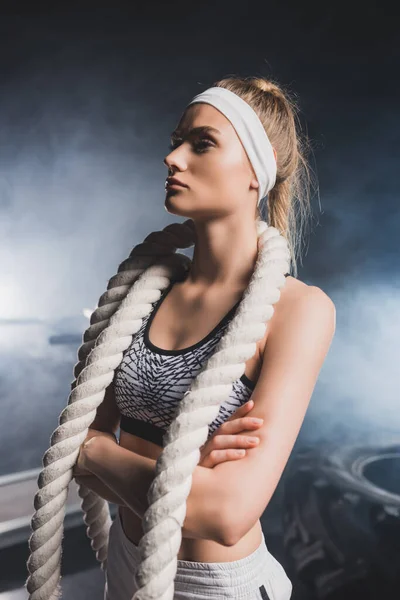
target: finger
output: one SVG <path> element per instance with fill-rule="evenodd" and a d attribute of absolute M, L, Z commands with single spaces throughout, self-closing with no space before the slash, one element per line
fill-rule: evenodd
<path fill-rule="evenodd" d="M 229 418 L 228 421 L 231 420 L 235 419 L 244 415 L 250 411 L 253 407 L 255 402 L 251 399 L 243 405 L 238 408 Z"/>
<path fill-rule="evenodd" d="M 77 464 L 76 462 L 75 464 L 72 468 L 73 475 L 83 476 L 87 474 L 90 474 L 91 472 Z"/>
<path fill-rule="evenodd" d="M 233 458 L 241 457 L 234 452 L 237 450 L 245 450 L 257 447 L 260 441 L 260 439 L 255 435 L 240 435 L 237 434 L 233 435 L 218 435 L 208 441 L 206 448 L 201 451 L 201 455 L 200 464 L 203 466 L 208 466 L 214 452 L 219 458 L 221 451 L 223 456 L 228 452 L 233 453 Z"/>
<path fill-rule="evenodd" d="M 91 473 L 84 471 L 85 472 L 78 470 L 80 471 L 73 472 L 73 478 L 76 479 L 78 477 L 85 477 L 89 475 Z"/>
<path fill-rule="evenodd" d="M 263 425 L 264 420 L 262 419 L 260 420 L 256 418 L 252 417 L 248 417 L 244 416 L 231 421 L 226 421 L 219 427 L 217 431 L 214 435 L 221 434 L 225 435 L 230 434 L 238 433 L 242 431 L 251 430 L 255 430 L 259 428 Z"/>
<path fill-rule="evenodd" d="M 229 461 L 234 460 L 238 460 L 242 458 L 246 455 L 246 449 L 236 449 L 228 448 L 230 449 L 218 450 L 214 450 L 203 460 L 202 466 L 209 468 L 212 468 L 218 464 Z"/>
<path fill-rule="evenodd" d="M 260 440 L 256 435 L 247 435 L 233 434 L 223 435 L 221 434 L 216 436 L 212 440 L 210 445 L 211 449 L 210 453 L 215 450 L 236 449 L 244 449 L 253 447 L 257 446 Z"/>
<path fill-rule="evenodd" d="M 239 411 L 239 416 L 244 416 L 254 408 L 254 402 L 251 398 L 242 408 L 243 408 L 243 414 L 240 410 L 235 412 L 237 415 Z"/>
<path fill-rule="evenodd" d="M 81 475 L 74 478 L 75 482 L 80 485 L 87 485 L 88 477 L 89 473 L 88 475 Z"/>
<path fill-rule="evenodd" d="M 245 413 L 246 412 L 252 409 L 254 405 L 254 400 L 250 399 L 249 399 L 245 404 L 240 407 L 239 408 L 236 412 L 237 413 L 241 411 L 242 409 Z"/>

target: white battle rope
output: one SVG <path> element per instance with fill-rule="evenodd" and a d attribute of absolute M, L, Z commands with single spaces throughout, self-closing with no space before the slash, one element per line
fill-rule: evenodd
<path fill-rule="evenodd" d="M 114 373 L 142 322 L 171 280 L 189 268 L 192 260 L 175 250 L 192 246 L 196 236 L 193 221 L 189 219 L 182 223 L 174 223 L 148 235 L 143 242 L 134 247 L 128 258 L 121 263 L 116 274 L 109 280 L 107 290 L 100 298 L 78 352 L 68 404 L 60 414 L 59 425 L 52 434 L 50 447 L 43 456 L 43 469 L 38 478 L 38 489 L 34 499 L 35 512 L 31 520 L 32 533 L 29 539 L 30 556 L 26 564 L 30 574 L 26 582 L 29 600 L 52 600 L 61 597 L 61 561 L 64 515 L 69 483 L 73 477 L 72 469 L 107 388 L 113 381 Z M 234 316 L 212 354 L 192 382 L 178 406 L 175 417 L 163 438 L 164 447 L 156 463 L 156 473 L 148 492 L 148 508 L 143 518 L 143 535 L 139 543 L 140 559 L 135 578 L 138 588 L 133 600 L 173 600 L 177 558 L 182 539 L 181 529 L 186 515 L 186 500 L 191 490 L 192 474 L 200 459 L 200 448 L 208 439 L 208 427 L 218 415 L 221 404 L 231 394 L 233 382 L 244 373 L 246 361 L 255 354 L 257 342 L 264 336 L 267 322 L 272 316 L 289 268 L 290 255 L 286 239 L 275 228 L 257 218 L 258 254 L 254 271 Z M 78 485 L 87 533 L 102 569 L 106 570 L 109 530 L 112 522 L 108 502 L 83 485 Z"/>

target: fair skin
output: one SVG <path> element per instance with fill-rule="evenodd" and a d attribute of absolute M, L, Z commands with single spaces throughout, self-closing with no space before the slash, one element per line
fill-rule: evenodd
<path fill-rule="evenodd" d="M 89 430 L 89 434 L 83 443 L 76 463 L 72 469 L 76 482 L 84 485 L 106 500 L 124 507 L 142 519 L 148 507 L 147 496 L 149 486 L 154 476 L 155 460 L 147 457 L 141 459 L 131 451 L 122 450 L 111 433 Z M 248 416 L 255 403 L 250 400 L 235 411 L 231 417 L 225 421 L 201 447 L 199 464 L 202 468 L 211 469 L 223 462 L 240 460 L 245 454 L 247 449 L 254 447 L 259 443 L 258 436 L 249 434 L 262 427 L 263 419 Z M 191 539 L 203 539 L 204 533 L 191 530 L 186 524 L 187 518 L 182 529 L 182 536 Z M 132 488 L 136 491 L 132 503 Z M 141 485 L 136 485 L 139 479 Z M 217 540 L 223 544 L 223 540 Z"/>
<path fill-rule="evenodd" d="M 244 431 L 255 431 L 262 426 L 263 419 L 246 416 L 254 406 L 254 400 L 250 400 L 235 411 L 232 416 L 223 423 L 203 445 L 200 449 L 200 456 L 199 465 L 211 469 L 220 463 L 230 460 L 238 460 L 244 456 L 247 449 L 255 446 L 259 441 L 258 435 L 244 435 Z M 114 460 L 117 468 L 120 455 L 115 437 L 110 433 L 92 430 L 81 447 L 81 451 L 73 468 L 74 477 L 77 482 L 85 485 L 97 493 L 106 500 L 126 507 L 127 503 L 91 471 L 89 467 L 93 467 L 98 457 L 99 440 L 102 436 L 106 440 L 99 443 L 107 444 L 109 460 Z M 89 441 L 97 438 L 96 443 L 97 451 L 91 455 L 88 453 Z"/>
<path fill-rule="evenodd" d="M 253 272 L 258 251 L 255 218 L 259 185 L 244 149 L 233 127 L 226 117 L 212 106 L 199 102 L 187 108 L 178 127 L 188 130 L 206 125 L 220 132 L 203 133 L 179 143 L 164 161 L 173 174 L 189 187 L 168 190 L 165 205 L 167 212 L 193 219 L 196 232 L 196 240 L 191 267 L 187 283 L 200 297 L 219 298 L 222 290 L 229 290 L 234 298 L 242 293 L 247 286 Z"/>
<path fill-rule="evenodd" d="M 329 349 L 335 330 L 335 306 L 322 290 L 288 277 L 262 339 L 257 345 L 256 355 L 246 363 L 249 378 L 258 381 L 251 397 L 255 404 L 248 415 L 262 418 L 264 423 L 257 429 L 258 445 L 247 449 L 241 460 L 222 460 L 211 468 L 196 467 L 187 504 L 187 514 L 183 530 L 193 539 L 183 540 L 182 553 L 178 558 L 216 562 L 242 558 L 258 548 L 261 537 L 260 519 L 278 483 L 300 429 L 321 367 Z M 165 159 L 165 164 L 189 187 L 167 190 L 165 205 L 167 212 L 193 219 L 196 235 L 192 264 L 187 280 L 174 286 L 161 307 L 160 322 L 155 330 L 159 337 L 152 335 L 153 342 L 164 348 L 185 347 L 208 332 L 241 297 L 253 273 L 258 250 L 254 216 L 257 203 L 258 184 L 244 149 L 231 124 L 217 109 L 206 104 L 194 104 L 186 110 L 179 125 L 184 138 Z M 160 455 L 151 451 L 128 452 L 104 436 L 98 436 L 82 453 L 81 464 L 117 493 L 135 514 L 143 516 L 146 506 L 146 492 L 154 474 L 154 464 L 148 459 Z M 212 127 L 219 130 L 206 140 L 185 135 L 189 129 L 203 126 Z M 135 439 L 129 449 L 137 451 L 138 443 Z M 251 435 L 255 431 L 249 428 L 240 433 Z M 127 435 L 120 439 L 128 446 Z"/>

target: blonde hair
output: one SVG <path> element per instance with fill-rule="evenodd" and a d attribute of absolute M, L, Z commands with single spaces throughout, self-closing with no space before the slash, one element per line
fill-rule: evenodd
<path fill-rule="evenodd" d="M 311 186 L 317 188 L 316 182 L 313 178 L 313 172 L 307 161 L 307 155 L 311 147 L 310 139 L 302 133 L 298 115 L 299 109 L 295 100 L 283 86 L 268 79 L 257 77 L 248 77 L 244 78 L 233 76 L 216 81 L 213 86 L 225 88 L 237 94 L 253 108 L 263 124 L 269 139 L 277 154 L 277 173 L 275 186 L 267 195 L 267 201 L 262 201 L 256 210 L 255 219 L 267 221 L 269 225 L 276 227 L 287 240 L 291 257 L 289 262 L 293 268 L 293 275 L 297 278 L 297 259 L 301 257 L 301 248 L 305 227 L 312 215 L 310 197 Z M 268 219 L 263 218 L 263 207 L 266 203 L 268 211 Z"/>

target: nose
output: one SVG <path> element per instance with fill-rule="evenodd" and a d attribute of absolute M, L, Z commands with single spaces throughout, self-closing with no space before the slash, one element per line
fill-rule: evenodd
<path fill-rule="evenodd" d="M 168 171 L 167 175 L 168 177 L 173 176 L 174 172 L 174 170 L 171 165 L 170 167 L 164 160 L 164 163 L 167 167 Z"/>
<path fill-rule="evenodd" d="M 173 173 L 173 168 L 165 158 L 163 161 L 168 170 L 168 176 L 171 176 Z"/>
<path fill-rule="evenodd" d="M 173 173 L 179 170 L 182 170 L 183 168 L 184 167 L 179 167 L 176 163 L 176 162 L 164 159 L 163 161 L 168 170 L 168 175 L 173 175 Z"/>
<path fill-rule="evenodd" d="M 180 146 L 172 150 L 163 160 L 163 162 L 168 169 L 168 174 L 171 175 L 178 171 L 185 171 L 187 168 L 187 156 L 185 156 L 185 152 L 183 149 L 183 145 Z"/>

